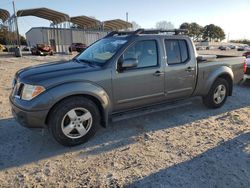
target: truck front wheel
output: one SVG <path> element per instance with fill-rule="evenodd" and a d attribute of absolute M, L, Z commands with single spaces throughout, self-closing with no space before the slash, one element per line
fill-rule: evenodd
<path fill-rule="evenodd" d="M 208 94 L 204 97 L 203 96 L 203 101 L 204 105 L 208 107 L 209 108 L 220 108 L 225 102 L 227 98 L 229 91 L 229 86 L 228 82 L 224 79 L 220 78 L 218 78 L 213 84 Z"/>
<path fill-rule="evenodd" d="M 91 137 L 95 134 L 100 123 L 100 115 L 99 110 L 95 104 L 95 103 L 88 99 L 83 97 L 73 97 L 66 99 L 61 102 L 55 106 L 50 115 L 49 122 L 49 129 L 56 141 L 63 145 L 68 146 L 73 146 L 81 144 L 86 142 Z"/>

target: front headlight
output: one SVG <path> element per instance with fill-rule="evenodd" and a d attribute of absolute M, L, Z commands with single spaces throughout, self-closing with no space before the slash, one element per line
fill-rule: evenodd
<path fill-rule="evenodd" d="M 41 93 L 45 91 L 45 88 L 41 86 L 37 86 L 26 84 L 24 84 L 22 92 L 21 99 L 26 100 L 30 100 L 41 94 Z"/>

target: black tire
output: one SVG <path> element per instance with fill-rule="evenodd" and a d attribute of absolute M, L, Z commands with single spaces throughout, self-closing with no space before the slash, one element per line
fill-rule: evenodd
<path fill-rule="evenodd" d="M 228 96 L 229 92 L 229 84 L 225 79 L 221 78 L 217 78 L 210 89 L 208 94 L 206 95 L 208 96 L 203 97 L 203 102 L 206 107 L 211 108 L 220 108 L 225 102 Z M 224 98 L 220 103 L 216 103 L 214 99 L 214 94 L 219 85 L 223 85 L 226 89 L 226 93 Z"/>
<path fill-rule="evenodd" d="M 52 110 L 49 116 L 49 129 L 51 133 L 57 142 L 65 146 L 74 146 L 82 144 L 88 141 L 96 132 L 100 124 L 100 113 L 98 108 L 94 102 L 89 99 L 84 97 L 77 96 L 75 97 L 67 98 L 55 106 Z M 78 138 L 70 138 L 66 136 L 63 132 L 61 125 L 63 119 L 68 112 L 75 108 L 84 108 L 88 110 L 91 114 L 92 116 L 92 124 L 87 134 L 82 137 Z"/>

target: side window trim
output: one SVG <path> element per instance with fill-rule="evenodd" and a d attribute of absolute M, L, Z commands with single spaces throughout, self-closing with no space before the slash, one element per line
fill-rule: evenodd
<path fill-rule="evenodd" d="M 186 50 L 187 54 L 187 58 L 184 62 L 183 60 L 182 63 L 185 63 L 190 60 L 190 53 L 188 44 L 186 40 L 184 39 L 180 39 L 182 40 L 179 40 L 179 44 L 181 56 L 182 59 L 182 53 L 180 45 L 180 41 L 182 41 L 185 43 Z"/>
<path fill-rule="evenodd" d="M 169 41 L 174 41 L 178 42 L 178 46 L 181 60 L 181 62 L 177 63 L 175 63 L 169 64 L 167 61 L 168 66 L 176 65 L 180 65 L 185 64 L 189 61 L 190 61 L 190 53 L 188 45 L 186 40 L 184 39 L 165 39 L 164 41 L 165 49 L 166 57 L 167 55 L 167 47 L 166 42 Z M 182 54 L 180 45 L 180 41 L 184 41 L 186 45 L 186 47 L 188 58 L 184 61 L 182 62 Z"/>

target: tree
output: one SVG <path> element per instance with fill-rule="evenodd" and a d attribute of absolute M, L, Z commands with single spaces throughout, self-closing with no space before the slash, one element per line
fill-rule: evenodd
<path fill-rule="evenodd" d="M 213 24 L 209 24 L 211 25 L 206 25 L 204 28 L 204 30 L 202 38 L 207 41 L 215 40 L 217 41 L 221 41 L 225 39 L 225 34 L 222 28 Z"/>
<path fill-rule="evenodd" d="M 191 23 L 190 26 L 190 34 L 194 41 L 199 41 L 201 39 L 203 32 L 203 27 L 196 23 Z"/>
<path fill-rule="evenodd" d="M 188 31 L 188 36 L 189 36 L 195 41 L 199 41 L 201 39 L 203 32 L 203 27 L 198 24 L 194 22 L 190 24 L 185 22 L 186 23 L 184 23 L 180 25 L 180 29 L 187 29 Z"/>
<path fill-rule="evenodd" d="M 8 41 L 7 37 L 8 39 L 8 32 L 7 28 L 2 27 L 0 30 L 0 44 L 2 44 L 6 45 L 7 43 L 7 39 Z"/>
<path fill-rule="evenodd" d="M 226 36 L 224 31 L 221 27 L 217 26 L 216 27 L 216 31 L 217 37 L 216 35 L 217 39 L 217 40 L 221 41 L 225 39 L 225 35 Z"/>
<path fill-rule="evenodd" d="M 25 45 L 26 47 L 27 43 L 27 42 L 25 38 L 26 37 L 20 36 L 20 41 L 21 45 Z"/>
<path fill-rule="evenodd" d="M 170 29 L 174 29 L 174 25 L 170 22 L 164 21 L 159 21 L 161 22 L 157 22 L 156 25 L 156 29 L 161 29 L 165 30 Z"/>
<path fill-rule="evenodd" d="M 130 22 L 132 23 L 132 29 L 135 30 L 142 28 L 141 27 L 139 24 L 134 21 Z"/>
<path fill-rule="evenodd" d="M 1 28 L 0 31 L 0 44 L 6 45 L 9 44 L 17 44 L 17 33 L 15 32 L 11 32 L 7 30 L 9 29 L 5 28 Z M 20 39 L 21 45 L 26 45 L 27 43 L 26 44 L 26 39 L 22 36 L 20 34 Z"/>
<path fill-rule="evenodd" d="M 190 30 L 190 24 L 186 22 L 184 24 L 183 22 L 180 26 L 180 29 L 185 29 Z"/>

